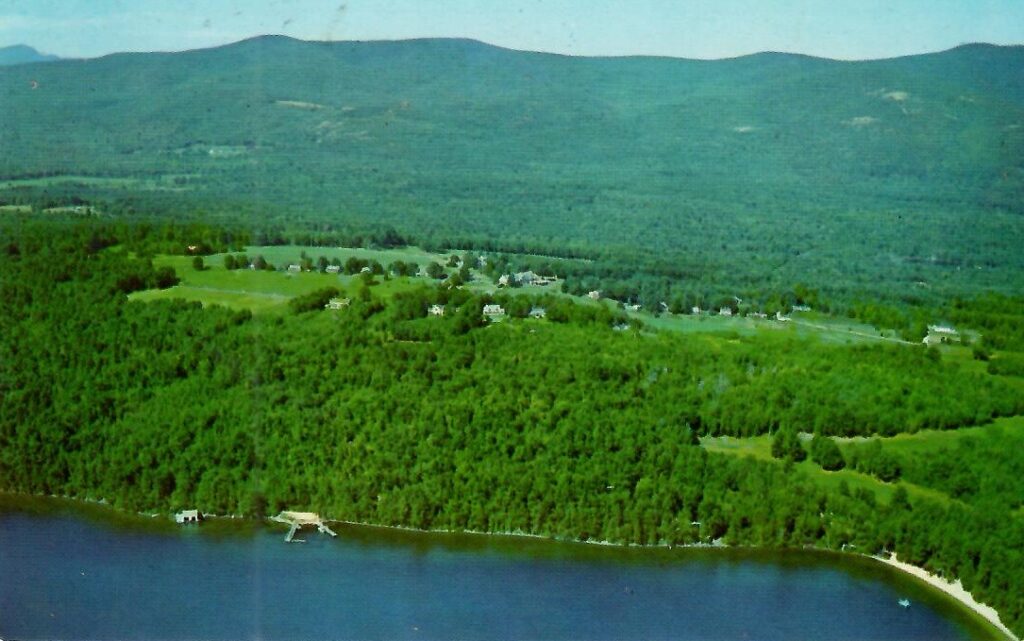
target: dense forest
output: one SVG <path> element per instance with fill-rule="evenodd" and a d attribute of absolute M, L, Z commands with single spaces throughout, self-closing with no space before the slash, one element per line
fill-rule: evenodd
<path fill-rule="evenodd" d="M 174 285 L 179 275 L 154 265 L 149 257 L 170 247 L 203 246 L 207 252 L 240 251 L 248 236 L 200 225 L 69 224 L 10 217 L 0 230 L 0 489 L 108 500 L 125 510 L 169 510 L 192 506 L 213 513 L 261 516 L 283 508 L 316 510 L 332 518 L 416 527 L 529 532 L 550 536 L 646 544 L 723 543 L 896 552 L 900 558 L 961 580 L 974 595 L 997 608 L 1010 629 L 1024 632 L 1024 529 L 1016 480 L 986 483 L 985 464 L 999 466 L 998 443 L 966 443 L 942 464 L 860 446 L 830 446 L 832 436 L 884 436 L 927 429 L 950 430 L 1024 412 L 1019 380 L 946 361 L 935 348 L 902 345 L 844 346 L 799 337 L 743 336 L 730 333 L 673 334 L 648 331 L 611 309 L 574 304 L 569 298 L 492 297 L 442 285 L 426 285 L 390 296 L 379 295 L 372 272 L 348 290 L 317 291 L 275 315 L 174 301 L 129 302 L 129 291 Z M 847 464 L 891 483 L 901 478 L 949 493 L 950 502 L 907 493 L 900 485 L 887 501 L 865 487 L 823 486 L 794 463 L 804 455 L 797 433 L 815 433 L 807 453 L 825 469 Z M 730 456 L 701 447 L 700 436 L 773 434 L 778 460 Z M 952 311 L 982 304 L 992 309 L 991 325 L 1016 302 L 961 301 Z M 487 321 L 480 310 L 492 302 L 516 311 L 500 322 Z M 324 310 L 323 301 L 342 294 L 352 300 L 344 310 Z M 522 318 L 532 305 L 547 305 L 547 319 Z M 444 317 L 427 315 L 433 304 L 445 305 Z M 1012 347 L 1012 330 L 998 339 Z"/>
<path fill-rule="evenodd" d="M 11 152 L 0 157 L 0 211 L 29 207 L 39 217 L 66 210 L 84 216 L 216 221 L 250 231 L 255 244 L 414 245 L 583 259 L 556 264 L 573 294 L 600 288 L 616 299 L 680 308 L 717 306 L 738 298 L 757 306 L 785 305 L 805 292 L 847 315 L 856 306 L 933 306 L 986 289 L 1019 296 L 1024 262 L 1019 246 L 1024 185 L 1024 48 L 977 45 L 892 60 L 844 62 L 781 54 L 763 54 L 716 62 L 651 58 L 578 58 L 512 51 L 464 40 L 317 43 L 265 36 L 213 49 L 172 54 L 119 54 L 95 60 L 51 62 L 0 68 L 0 135 Z"/>

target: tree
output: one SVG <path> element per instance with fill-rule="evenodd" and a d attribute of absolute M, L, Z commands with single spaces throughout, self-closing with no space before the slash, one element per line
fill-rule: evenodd
<path fill-rule="evenodd" d="M 780 429 L 775 435 L 772 441 L 771 450 L 773 458 L 785 459 L 797 462 L 803 461 L 806 457 L 806 452 L 801 443 L 798 435 L 794 429 Z"/>
<path fill-rule="evenodd" d="M 315 291 L 305 295 L 294 298 L 289 301 L 289 306 L 292 312 L 297 314 L 305 312 L 322 310 L 331 298 L 339 296 L 340 292 L 336 287 L 327 287 Z"/>
<path fill-rule="evenodd" d="M 203 271 L 205 268 L 204 261 L 202 256 L 194 256 L 192 263 L 193 268 L 197 271 Z"/>
<path fill-rule="evenodd" d="M 155 283 L 157 288 L 161 289 L 165 289 L 176 285 L 179 281 L 173 268 L 168 266 L 158 268 L 155 272 Z"/>
<path fill-rule="evenodd" d="M 226 254 L 224 257 L 224 268 L 227 270 L 232 270 L 236 269 L 236 261 L 234 256 L 230 254 Z"/>
<path fill-rule="evenodd" d="M 900 477 L 902 471 L 899 461 L 888 452 L 884 451 L 881 442 L 877 439 L 873 439 L 865 445 L 859 447 L 856 451 L 856 469 L 867 473 L 887 482 L 895 480 Z"/>
<path fill-rule="evenodd" d="M 898 510 L 906 510 L 910 509 L 909 495 L 905 487 L 901 484 L 897 484 L 891 499 L 891 508 Z"/>
<path fill-rule="evenodd" d="M 446 277 L 446 273 L 444 269 L 441 265 L 436 262 L 432 261 L 427 265 L 426 270 L 427 275 L 431 278 L 438 279 L 443 279 Z"/>
<path fill-rule="evenodd" d="M 838 446 L 831 438 L 816 433 L 811 442 L 810 450 L 811 458 L 825 470 L 838 470 L 845 467 L 846 463 Z"/>
<path fill-rule="evenodd" d="M 368 262 L 353 256 L 347 259 L 344 266 L 344 272 L 350 275 L 357 274 L 361 272 L 363 268 L 368 266 Z"/>

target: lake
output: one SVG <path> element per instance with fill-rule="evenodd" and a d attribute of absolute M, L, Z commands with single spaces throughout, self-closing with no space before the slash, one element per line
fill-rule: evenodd
<path fill-rule="evenodd" d="M 78 510 L 0 511 L 0 639 L 594 639 L 923 640 L 999 638 L 945 596 L 872 560 L 815 552 L 776 552 L 723 549 L 641 549 L 554 542 L 528 538 L 415 533 L 360 526 L 338 526 L 336 540 L 312 531 L 301 534 L 307 543 L 283 543 L 284 530 L 220 521 L 180 529 L 161 519 L 106 519 Z M 913 602 L 907 609 L 896 602 L 905 596 Z"/>

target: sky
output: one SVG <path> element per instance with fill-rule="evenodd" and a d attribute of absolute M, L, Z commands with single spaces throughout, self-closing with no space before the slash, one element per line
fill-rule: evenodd
<path fill-rule="evenodd" d="M 117 51 L 174 51 L 215 46 L 263 34 L 281 34 L 308 40 L 368 40 L 425 37 L 468 37 L 508 48 L 578 55 L 655 55 L 710 59 L 730 57 L 765 51 L 782 51 L 842 59 L 873 59 L 943 50 L 965 43 L 1024 44 L 1024 0 L 0 0 L 0 46 L 24 44 L 65 57 L 93 57 Z"/>

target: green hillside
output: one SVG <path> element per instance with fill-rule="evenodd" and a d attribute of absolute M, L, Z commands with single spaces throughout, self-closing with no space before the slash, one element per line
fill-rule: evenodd
<path fill-rule="evenodd" d="M 935 299 L 990 288 L 1013 294 L 1021 291 L 1024 256 L 1017 249 L 1024 225 L 1024 48 L 971 45 L 936 54 L 869 62 L 842 62 L 785 54 L 764 54 L 717 61 L 646 58 L 580 58 L 510 51 L 466 40 L 319 43 L 264 36 L 220 48 L 172 54 L 131 54 L 0 69 L 0 139 L 11 152 L 0 155 L 0 199 L 9 204 L 99 202 L 98 211 L 229 218 L 270 234 L 393 228 L 422 247 L 458 246 L 604 258 L 594 269 L 604 285 L 621 282 L 630 296 L 666 300 L 686 282 L 704 297 L 784 291 L 800 281 L 840 299 L 864 295 Z"/>
<path fill-rule="evenodd" d="M 17 225 L 0 223 L 0 490 L 103 500 L 122 510 L 168 512 L 192 506 L 205 512 L 260 517 L 285 509 L 311 510 L 335 519 L 427 529 L 530 533 L 542 536 L 636 544 L 708 544 L 886 553 L 961 582 L 979 600 L 992 606 L 1015 634 L 1024 633 L 1024 520 L 1021 513 L 1024 379 L 969 365 L 951 351 L 885 342 L 848 344 L 794 331 L 738 332 L 717 324 L 700 331 L 651 331 L 604 304 L 548 293 L 486 293 L 390 274 L 333 275 L 325 273 L 226 269 L 223 254 L 198 271 L 192 257 L 145 258 L 165 246 L 207 242 L 213 251 L 227 251 L 226 241 L 179 227 L 41 222 Z M 274 247 L 268 258 L 285 265 L 299 248 Z M 332 296 L 350 299 L 339 309 L 324 309 Z M 288 299 L 271 312 L 267 293 Z M 537 304 L 547 309 L 543 318 L 527 317 Z M 1020 311 L 1010 317 L 1014 327 L 1024 327 Z M 483 314 L 494 303 L 507 313 Z M 836 459 L 820 456 L 831 443 Z"/>

